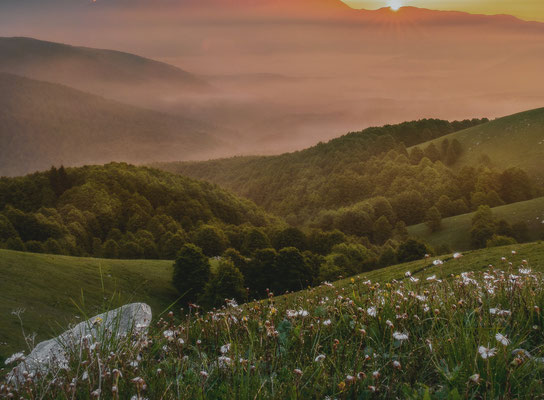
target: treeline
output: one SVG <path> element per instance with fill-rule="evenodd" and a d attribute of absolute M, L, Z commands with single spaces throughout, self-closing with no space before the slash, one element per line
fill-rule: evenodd
<path fill-rule="evenodd" d="M 267 230 L 285 225 L 281 220 L 268 214 L 249 201 L 237 197 L 215 185 L 147 168 L 139 168 L 125 164 L 76 168 L 51 168 L 48 172 L 37 173 L 24 177 L 0 179 L 0 246 L 11 249 L 69 255 L 135 259 L 142 258 L 155 258 L 173 259 L 183 244 L 189 242 L 202 243 L 210 229 L 221 232 L 219 236 L 225 245 L 237 247 L 250 246 L 250 238 L 254 230 L 261 229 Z"/>
<path fill-rule="evenodd" d="M 447 166 L 453 165 L 463 150 L 458 140 L 445 140 L 438 146 L 432 145 L 422 151 L 418 147 L 408 151 L 408 147 L 440 137 L 456 131 L 487 122 L 487 118 L 452 122 L 434 119 L 433 118 L 376 128 L 369 128 L 359 132 L 350 133 L 327 143 L 321 143 L 307 150 L 275 156 L 261 157 L 240 157 L 202 162 L 189 162 L 154 164 L 160 169 L 214 182 L 244 197 L 249 198 L 269 212 L 282 216 L 293 225 L 302 226 L 323 210 L 348 206 L 377 195 L 383 177 L 394 177 L 405 164 L 418 165 L 425 157 L 433 163 L 438 161 Z M 379 161 L 385 158 L 390 151 L 389 159 L 394 156 L 387 171 L 383 171 Z"/>

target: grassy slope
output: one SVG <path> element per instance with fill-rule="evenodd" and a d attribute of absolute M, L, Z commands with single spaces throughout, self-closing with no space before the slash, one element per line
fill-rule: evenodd
<path fill-rule="evenodd" d="M 536 175 L 544 180 L 544 108 L 540 108 L 497 119 L 488 123 L 460 131 L 420 145 L 422 149 L 432 142 L 438 144 L 446 138 L 451 139 L 457 139 L 463 144 L 465 151 L 457 162 L 457 166 L 472 165 L 477 165 L 484 154 L 488 155 L 498 168 L 511 167 L 515 166 L 520 167 Z"/>
<path fill-rule="evenodd" d="M 75 316 L 81 314 L 72 301 L 81 306 L 82 294 L 85 302 L 84 308 L 86 313 L 94 314 L 100 310 L 106 298 L 109 300 L 116 291 L 118 295 L 113 305 L 124 304 L 137 301 L 144 301 L 151 305 L 155 315 L 161 312 L 177 299 L 177 293 L 170 283 L 172 270 L 172 261 L 126 260 L 110 260 L 26 253 L 4 250 L 0 250 L 0 338 L 0 343 L 9 342 L 9 346 L 0 346 L 0 355 L 6 356 L 12 350 L 24 348 L 17 318 L 10 313 L 17 308 L 25 308 L 23 319 L 27 332 L 38 332 L 38 340 L 46 339 L 64 330 L 68 322 L 75 322 Z M 104 292 L 102 287 L 100 270 L 103 272 Z"/>
<path fill-rule="evenodd" d="M 439 232 L 431 233 L 425 224 L 420 224 L 408 227 L 409 234 L 413 236 L 420 237 L 433 246 L 437 246 L 445 244 L 449 245 L 452 249 L 465 250 L 470 248 L 470 240 L 469 233 L 471 226 L 471 222 L 474 212 L 442 219 L 442 228 Z M 532 240 L 541 239 L 544 232 L 544 226 L 541 221 L 544 221 L 544 197 L 493 208 L 494 215 L 499 219 L 505 219 L 508 223 L 527 222 Z"/>
<path fill-rule="evenodd" d="M 85 300 L 85 311 L 90 314 L 100 311 L 105 296 L 109 298 L 115 291 L 121 295 L 114 305 L 137 301 L 144 301 L 151 305 L 155 316 L 166 309 L 177 297 L 175 290 L 170 286 L 171 261 L 119 260 L 106 260 L 37 254 L 0 250 L 0 273 L 4 278 L 0 283 L 0 341 L 9 343 L 0 347 L 0 355 L 7 356 L 12 352 L 24 348 L 17 319 L 10 313 L 15 309 L 22 307 L 26 309 L 23 315 L 25 326 L 28 332 L 39 332 L 38 340 L 48 338 L 64 329 L 69 321 L 76 321 L 75 316 L 81 314 L 71 300 L 80 304 L 82 290 Z M 517 249 L 516 260 L 528 259 L 533 269 L 544 271 L 544 244 L 539 242 L 505 247 L 480 250 L 469 252 L 460 260 L 454 260 L 449 257 L 445 257 L 446 264 L 442 267 L 434 267 L 429 260 L 421 260 L 389 267 L 362 274 L 357 279 L 385 282 L 403 277 L 408 269 L 415 275 L 436 273 L 440 276 L 467 271 L 481 270 L 491 264 L 499 265 L 501 256 L 509 256 L 512 249 Z M 338 288 L 349 283 L 349 279 L 335 283 Z M 100 267 L 104 278 L 104 293 L 101 288 Z M 289 301 L 293 295 L 280 297 L 281 301 Z M 305 295 L 303 291 L 293 296 Z"/>

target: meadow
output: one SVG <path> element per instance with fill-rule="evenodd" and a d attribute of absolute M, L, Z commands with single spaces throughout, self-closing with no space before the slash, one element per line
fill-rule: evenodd
<path fill-rule="evenodd" d="M 325 283 L 315 288 L 282 296 L 270 293 L 267 299 L 240 306 L 232 303 L 218 310 L 204 312 L 195 305 L 185 309 L 173 308 L 171 313 L 156 316 L 148 335 L 131 337 L 76 351 L 72 354 L 69 368 L 52 372 L 50 376 L 32 377 L 16 393 L 24 398 L 98 398 L 282 398 L 482 398 L 535 398 L 544 395 L 541 336 L 544 325 L 540 310 L 544 307 L 543 277 L 544 245 L 535 243 L 472 251 L 464 254 L 429 258 L 374 271 L 333 283 Z M 7 397 L 15 389 L 4 385 L 0 396 Z M 14 257 L 23 255 L 11 252 Z"/>
<path fill-rule="evenodd" d="M 435 232 L 430 232 L 428 226 L 424 223 L 407 227 L 408 233 L 412 236 L 420 238 L 435 248 L 446 245 L 455 250 L 466 250 L 471 248 L 470 237 L 470 231 L 472 223 L 472 219 L 475 214 L 474 212 L 441 219 L 441 229 Z M 528 228 L 528 232 L 531 240 L 536 240 L 544 238 L 544 196 L 530 200 L 492 208 L 493 215 L 499 220 L 505 219 L 509 224 L 525 222 Z"/>

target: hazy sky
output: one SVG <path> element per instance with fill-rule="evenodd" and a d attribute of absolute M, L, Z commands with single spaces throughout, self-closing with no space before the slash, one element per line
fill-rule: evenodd
<path fill-rule="evenodd" d="M 393 5 L 410 6 L 442 10 L 447 10 L 464 11 L 472 13 L 493 14 L 508 14 L 516 16 L 526 20 L 544 21 L 544 0 L 342 0 L 346 3 L 354 8 L 375 9 Z"/>

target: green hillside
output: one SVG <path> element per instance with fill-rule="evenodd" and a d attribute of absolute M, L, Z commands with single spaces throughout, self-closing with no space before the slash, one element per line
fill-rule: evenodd
<path fill-rule="evenodd" d="M 149 260 L 112 260 L 25 253 L 0 249 L 0 274 L 4 277 L 0 282 L 0 342 L 7 343 L 0 346 L 0 356 L 6 357 L 13 352 L 25 348 L 21 335 L 18 319 L 10 312 L 21 308 L 26 309 L 22 316 L 27 333 L 38 332 L 38 340 L 46 339 L 64 330 L 69 322 L 77 321 L 76 317 L 81 315 L 76 303 L 89 315 L 99 312 L 104 305 L 111 306 L 136 301 L 144 301 L 151 305 L 155 318 L 177 299 L 177 294 L 171 285 L 172 262 Z M 358 282 L 369 279 L 375 282 L 385 283 L 395 279 L 403 279 L 405 271 L 411 271 L 414 276 L 421 277 L 436 274 L 441 277 L 468 271 L 484 270 L 490 264 L 500 266 L 500 259 L 504 256 L 510 258 L 511 250 L 517 250 L 516 261 L 527 259 L 534 270 L 544 271 L 544 245 L 539 242 L 505 247 L 478 250 L 466 252 L 461 260 L 455 260 L 449 255 L 441 257 L 446 263 L 442 266 L 433 266 L 430 260 L 420 260 L 368 272 L 354 278 Z M 321 295 L 334 295 L 334 290 L 320 288 L 304 291 L 276 298 L 277 305 L 287 305 L 308 294 L 312 296 L 318 290 Z M 333 284 L 337 288 L 350 286 L 350 278 Z M 113 293 L 117 294 L 115 301 L 109 305 L 109 299 Z"/>
<path fill-rule="evenodd" d="M 446 245 L 453 249 L 460 250 L 465 250 L 471 248 L 469 234 L 474 213 L 469 213 L 443 219 L 442 222 L 442 228 L 436 232 L 430 232 L 428 228 L 425 224 L 420 224 L 408 227 L 408 231 L 411 236 L 422 238 L 431 245 L 435 247 Z M 529 229 L 529 235 L 532 240 L 540 239 L 544 239 L 544 197 L 534 199 L 493 208 L 492 210 L 497 219 L 503 219 L 512 224 L 520 222 L 525 222 Z"/>
<path fill-rule="evenodd" d="M 155 315 L 166 309 L 179 295 L 171 285 L 172 269 L 172 261 L 133 260 L 129 261 L 85 258 L 19 252 L 7 250 L 0 250 L 0 336 L 0 343 L 7 342 L 7 345 L 0 345 L 0 356 L 6 356 L 16 350 L 25 348 L 18 320 L 11 312 L 21 308 L 25 310 L 22 316 L 26 333 L 38 332 L 38 341 L 46 339 L 65 329 L 68 323 L 76 321 L 75 316 L 82 316 L 74 302 L 90 314 L 97 314 L 115 293 L 116 297 L 112 306 L 138 301 L 147 302 L 152 308 Z"/>
<path fill-rule="evenodd" d="M 149 162 L 153 160 L 176 160 L 182 158 L 192 158 L 205 154 L 211 154 L 221 142 L 213 135 L 214 128 L 204 123 L 131 106 L 109 100 L 60 85 L 38 81 L 0 72 L 0 176 L 20 175 L 62 164 L 71 166 L 114 161 L 124 161 L 136 163 Z"/>
<path fill-rule="evenodd" d="M 539 177 L 539 179 L 544 179 L 544 108 L 532 110 L 497 119 L 484 124 L 453 133 L 440 139 L 422 144 L 422 148 L 433 142 L 437 145 L 442 140 L 446 138 L 450 140 L 457 139 L 463 146 L 465 150 L 456 163 L 459 167 L 467 165 L 477 165 L 483 161 L 485 156 L 489 157 L 491 164 L 497 167 L 519 167 Z"/>

